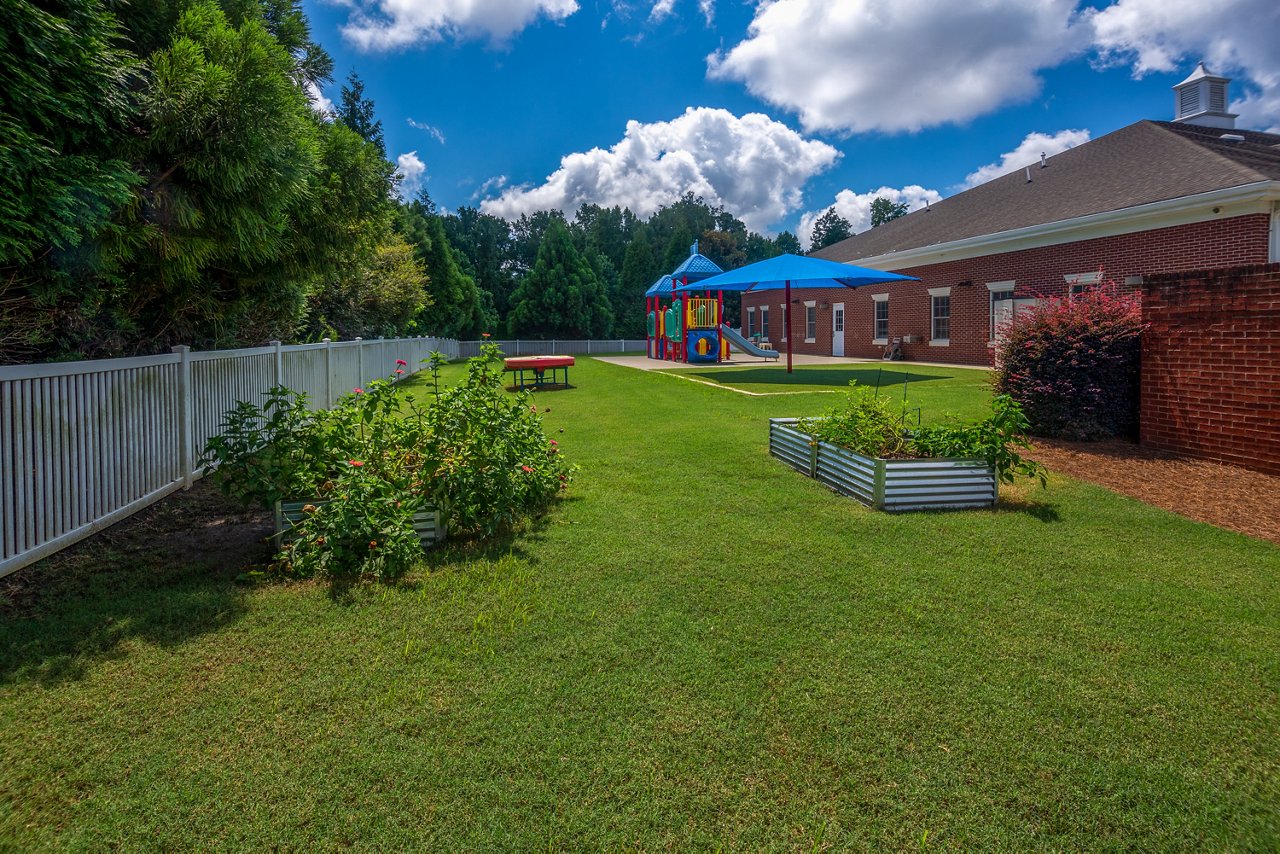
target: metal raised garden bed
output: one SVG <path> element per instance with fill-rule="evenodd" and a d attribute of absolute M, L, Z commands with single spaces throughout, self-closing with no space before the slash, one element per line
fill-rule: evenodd
<path fill-rule="evenodd" d="M 977 508 L 994 506 L 998 493 L 998 480 L 991 465 L 980 459 L 929 458 L 901 459 L 868 458 L 843 448 L 820 441 L 796 428 L 797 418 L 776 418 L 769 422 L 769 445 L 771 454 L 801 472 L 876 509 L 891 511 Z"/>
<path fill-rule="evenodd" d="M 432 505 L 426 505 L 413 516 L 414 527 L 424 548 L 427 548 L 446 539 L 447 531 L 447 521 L 444 513 Z M 305 518 L 303 507 L 309 504 L 319 507 L 328 502 L 318 500 L 304 501 L 286 501 L 282 500 L 275 503 L 275 536 L 277 542 L 281 542 L 288 534 L 291 529 Z"/>

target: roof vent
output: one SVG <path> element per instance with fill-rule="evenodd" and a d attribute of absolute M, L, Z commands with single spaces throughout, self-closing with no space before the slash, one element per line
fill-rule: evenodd
<path fill-rule="evenodd" d="M 1201 61 L 1192 73 L 1185 80 L 1173 87 L 1175 94 L 1175 121 L 1194 125 L 1234 130 L 1237 115 L 1226 112 L 1230 79 L 1211 74 Z"/>
<path fill-rule="evenodd" d="M 1245 137 L 1241 134 L 1225 133 L 1218 138 L 1224 141 L 1240 143 L 1245 141 Z"/>

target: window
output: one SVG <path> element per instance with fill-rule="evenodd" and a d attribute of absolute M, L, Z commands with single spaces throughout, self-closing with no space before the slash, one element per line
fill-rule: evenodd
<path fill-rule="evenodd" d="M 889 317 L 889 294 L 877 294 L 872 296 L 874 303 L 874 324 L 873 343 L 888 344 Z"/>
<path fill-rule="evenodd" d="M 805 303 L 805 339 L 806 343 L 812 343 L 816 342 L 816 317 L 817 311 L 815 302 L 810 301 Z"/>
<path fill-rule="evenodd" d="M 950 330 L 950 287 L 946 288 L 935 288 L 929 289 L 932 307 L 931 314 L 932 320 L 930 345 L 944 346 L 949 344 Z"/>
<path fill-rule="evenodd" d="M 782 317 L 784 321 L 784 328 L 781 340 L 785 342 L 788 338 L 790 330 L 787 321 L 788 320 L 787 307 L 784 303 L 780 307 L 782 313 Z"/>
<path fill-rule="evenodd" d="M 997 303 L 1014 299 L 1014 281 L 1002 281 L 998 282 L 986 283 L 990 294 L 989 307 L 990 320 L 989 341 L 995 341 L 997 328 L 1000 320 L 997 314 Z"/>
<path fill-rule="evenodd" d="M 1084 273 L 1068 274 L 1064 275 L 1064 280 L 1068 288 L 1068 293 L 1073 297 L 1083 293 L 1087 287 L 1095 285 L 1101 281 L 1102 277 L 1102 271 L 1098 270 L 1090 273 Z"/>
<path fill-rule="evenodd" d="M 761 334 L 764 339 L 768 340 L 770 335 L 769 326 L 769 311 L 767 306 L 762 306 L 760 309 L 760 326 Z"/>
<path fill-rule="evenodd" d="M 745 333 L 748 338 L 752 337 L 754 333 L 754 317 L 755 307 L 748 307 L 746 310 L 747 314 L 746 323 L 746 328 Z"/>

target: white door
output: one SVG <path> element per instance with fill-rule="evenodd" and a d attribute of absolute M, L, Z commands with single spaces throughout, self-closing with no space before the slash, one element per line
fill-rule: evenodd
<path fill-rule="evenodd" d="M 1015 299 L 998 300 L 993 303 L 993 318 L 994 322 L 993 341 L 996 353 L 998 354 L 1000 346 L 1010 323 L 1016 313 L 1020 313 L 1029 309 L 1037 304 L 1038 300 L 1034 298 L 1019 298 Z"/>
<path fill-rule="evenodd" d="M 845 303 L 833 303 L 832 342 L 832 356 L 844 356 L 844 349 Z"/>

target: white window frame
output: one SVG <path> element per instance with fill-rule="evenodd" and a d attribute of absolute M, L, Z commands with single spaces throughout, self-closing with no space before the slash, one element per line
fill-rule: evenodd
<path fill-rule="evenodd" d="M 780 305 L 784 327 L 783 334 L 781 339 L 782 343 L 788 341 L 789 330 L 787 306 L 785 303 Z"/>
<path fill-rule="evenodd" d="M 1090 286 L 1094 286 L 1101 282 L 1103 273 L 1100 269 L 1092 272 L 1086 273 L 1065 274 L 1063 278 L 1066 285 L 1068 294 L 1073 297 L 1082 293 Z"/>
<path fill-rule="evenodd" d="M 753 328 L 753 324 L 756 307 L 750 306 L 746 308 L 746 326 L 745 335 L 749 340 L 754 333 Z"/>
<path fill-rule="evenodd" d="M 888 332 L 890 312 L 889 305 L 890 294 L 886 293 L 870 295 L 873 302 L 873 335 L 872 344 L 883 345 L 888 345 Z M 885 336 L 877 336 L 878 310 L 882 303 L 885 307 Z"/>
<path fill-rule="evenodd" d="M 805 334 L 804 343 L 816 343 L 816 333 L 817 321 L 816 300 L 812 300 L 803 302 L 805 310 Z M 810 312 L 812 312 L 812 335 L 810 335 Z"/>
<path fill-rule="evenodd" d="M 761 337 L 765 340 L 770 340 L 769 322 L 769 317 L 770 313 L 767 305 L 760 306 L 760 319 Z"/>
<path fill-rule="evenodd" d="M 994 346 L 996 338 L 996 318 L 995 305 L 997 301 L 997 294 L 1008 293 L 1008 299 L 1012 300 L 1016 286 L 1015 280 L 998 281 L 986 283 L 989 294 L 989 331 L 988 344 Z"/>
<path fill-rule="evenodd" d="M 927 289 L 930 296 L 931 322 L 929 346 L 949 346 L 950 321 L 951 315 L 950 305 L 951 287 Z M 949 335 L 945 338 L 933 337 L 937 327 L 937 299 L 946 297 L 948 301 L 947 324 Z"/>

